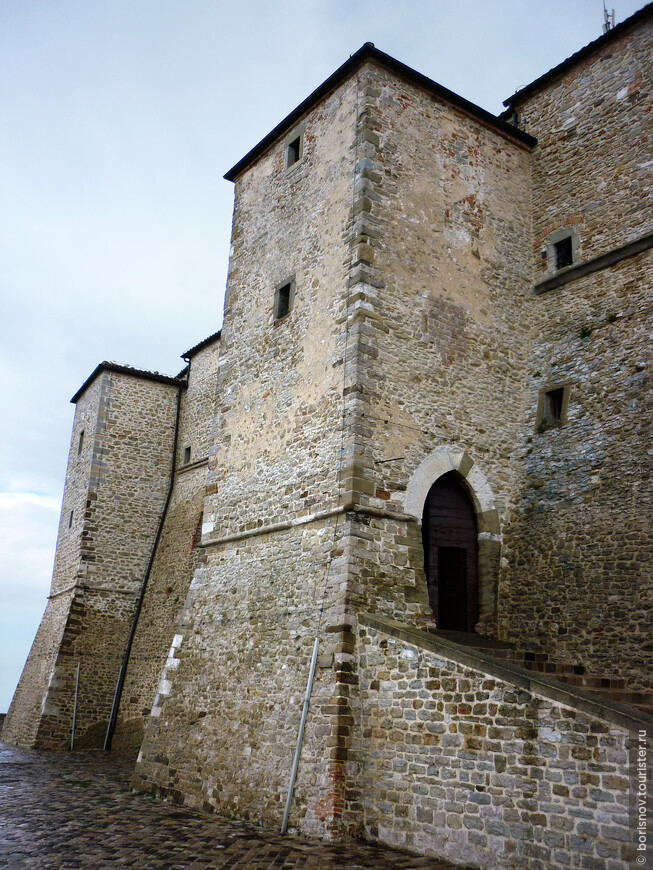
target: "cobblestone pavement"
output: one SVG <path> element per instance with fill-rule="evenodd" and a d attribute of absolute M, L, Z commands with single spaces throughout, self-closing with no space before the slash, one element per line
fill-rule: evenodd
<path fill-rule="evenodd" d="M 256 826 L 171 805 L 130 790 L 129 779 L 134 759 L 101 752 L 50 753 L 14 748 L 0 742 L 0 867 L 12 870 L 99 868 L 155 868 L 194 870 L 273 870 L 434 870 L 452 870 L 454 865 L 368 844 L 350 843 L 343 845 L 326 844 L 282 836 Z"/>

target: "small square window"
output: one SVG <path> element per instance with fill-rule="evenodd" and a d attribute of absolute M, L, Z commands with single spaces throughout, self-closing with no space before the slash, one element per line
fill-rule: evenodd
<path fill-rule="evenodd" d="M 566 420 L 567 409 L 569 398 L 569 385 L 564 385 L 542 390 L 539 397 L 536 429 L 541 432 L 549 428 L 562 425 Z"/>
<path fill-rule="evenodd" d="M 191 447 L 187 445 L 184 449 L 183 458 L 183 462 L 184 464 L 188 464 L 190 462 L 191 458 Z"/>
<path fill-rule="evenodd" d="M 548 274 L 552 275 L 581 261 L 581 245 L 579 232 L 577 227 L 567 225 L 552 233 L 548 238 L 542 251 L 542 260 L 546 261 Z"/>
<path fill-rule="evenodd" d="M 302 154 L 302 138 L 301 135 L 296 137 L 288 143 L 286 150 L 286 168 L 288 168 L 300 161 Z"/>
<path fill-rule="evenodd" d="M 554 249 L 555 265 L 556 271 L 570 265 L 573 263 L 573 254 L 572 237 L 568 236 L 554 243 L 553 247 Z"/>
<path fill-rule="evenodd" d="M 275 320 L 280 320 L 286 317 L 290 312 L 292 308 L 294 297 L 294 280 L 289 280 L 278 286 L 275 292 L 274 307 L 274 316 Z"/>

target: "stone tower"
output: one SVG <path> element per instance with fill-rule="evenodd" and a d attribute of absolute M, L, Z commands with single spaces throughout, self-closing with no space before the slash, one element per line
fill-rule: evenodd
<path fill-rule="evenodd" d="M 516 442 L 526 399 L 524 377 L 529 336 L 531 137 L 418 76 L 367 45 L 226 176 L 236 182 L 232 248 L 220 350 L 214 442 L 210 458 L 202 542 L 206 562 L 196 574 L 144 742 L 138 776 L 147 787 L 188 794 L 217 807 L 276 822 L 287 783 L 297 725 L 297 700 L 303 691 L 314 635 L 322 634 L 322 668 L 318 670 L 297 793 L 305 830 L 320 834 L 358 822 L 343 822 L 346 798 L 356 807 L 346 772 L 358 714 L 355 634 L 358 611 L 380 612 L 416 624 L 432 622 L 424 574 L 420 525 L 424 499 L 407 489 L 417 468 L 420 491 L 444 470 L 457 470 L 475 502 L 479 532 L 480 622 L 486 632 L 495 625 L 500 530 L 497 506 L 505 507 L 513 468 L 507 445 Z M 503 413 L 488 419 L 486 395 L 503 401 Z M 207 746 L 212 746 L 209 777 L 202 774 Z"/>
<path fill-rule="evenodd" d="M 72 399 L 76 406 L 51 591 L 41 623 L 3 729 L 3 739 L 27 745 L 55 747 L 69 744 L 77 681 L 77 746 L 102 745 L 116 684 L 142 584 L 167 497 L 174 445 L 175 417 L 184 380 L 151 374 L 110 363 L 101 363 Z"/>

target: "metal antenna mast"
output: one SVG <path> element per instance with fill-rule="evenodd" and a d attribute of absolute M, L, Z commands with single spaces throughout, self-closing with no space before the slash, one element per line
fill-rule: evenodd
<path fill-rule="evenodd" d="M 604 35 L 605 34 L 615 27 L 615 12 L 614 7 L 609 14 L 606 8 L 605 0 L 603 0 L 604 22 L 602 27 Z"/>

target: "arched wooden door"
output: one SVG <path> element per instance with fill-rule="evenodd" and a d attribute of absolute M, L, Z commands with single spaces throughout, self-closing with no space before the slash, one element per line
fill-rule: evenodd
<path fill-rule="evenodd" d="M 456 472 L 450 472 L 439 478 L 431 487 L 425 503 L 422 528 L 424 548 L 424 562 L 428 583 L 429 600 L 436 619 L 437 627 L 441 629 L 468 632 L 473 632 L 478 619 L 477 528 L 474 506 Z"/>

